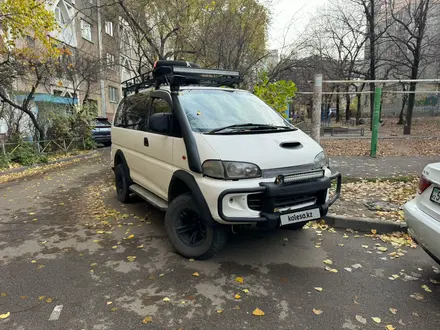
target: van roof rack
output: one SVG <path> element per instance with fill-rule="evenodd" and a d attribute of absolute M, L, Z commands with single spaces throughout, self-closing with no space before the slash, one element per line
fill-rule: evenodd
<path fill-rule="evenodd" d="M 169 85 L 172 91 L 178 91 L 180 86 L 196 85 L 218 87 L 223 86 L 234 87 L 242 81 L 239 71 L 235 71 L 211 69 L 203 69 L 197 64 L 184 61 L 176 61 L 160 60 L 155 63 L 153 70 L 137 76 L 122 82 L 124 97 L 131 93 L 137 93 L 141 90 L 153 87 L 157 89 L 162 85 Z"/>

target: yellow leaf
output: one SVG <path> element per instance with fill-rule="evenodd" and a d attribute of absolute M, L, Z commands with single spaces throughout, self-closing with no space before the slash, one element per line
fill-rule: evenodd
<path fill-rule="evenodd" d="M 397 313 L 397 309 L 393 308 L 389 308 L 389 311 L 393 314 L 395 315 Z"/>
<path fill-rule="evenodd" d="M 193 276 L 198 277 L 201 275 L 197 272 L 196 272 L 192 274 Z"/>
<path fill-rule="evenodd" d="M 313 312 L 314 314 L 319 315 L 323 313 L 323 311 L 318 309 L 315 309 L 314 307 Z"/>
<path fill-rule="evenodd" d="M 116 245 L 111 247 L 113 248 L 111 249 L 117 249 L 118 246 Z"/>
<path fill-rule="evenodd" d="M 377 317 L 372 317 L 372 320 L 376 323 L 380 323 L 381 321 L 381 319 Z"/>
<path fill-rule="evenodd" d="M 142 322 L 144 324 L 146 324 L 152 322 L 152 317 L 150 316 L 148 316 L 144 318 Z"/>
<path fill-rule="evenodd" d="M 2 297 L 6 297 L 7 295 L 7 293 L 2 292 L 0 295 Z"/>
<path fill-rule="evenodd" d="M 336 269 L 334 269 L 328 266 L 326 266 L 325 269 L 326 270 L 333 273 L 338 273 L 338 270 Z"/>
<path fill-rule="evenodd" d="M 127 235 L 126 239 L 133 239 L 135 235 L 134 234 L 132 234 L 128 236 Z"/>
<path fill-rule="evenodd" d="M 92 241 L 94 242 L 92 243 L 98 243 L 100 241 L 96 239 Z"/>
<path fill-rule="evenodd" d="M 368 245 L 362 245 L 363 248 L 368 249 Z"/>
<path fill-rule="evenodd" d="M 162 277 L 166 274 L 163 273 L 158 276 L 161 277 Z"/>
<path fill-rule="evenodd" d="M 241 296 L 239 294 L 235 294 L 234 298 L 237 299 L 241 299 Z"/>
<path fill-rule="evenodd" d="M 427 292 L 432 292 L 432 290 L 426 285 L 422 285 L 421 287 Z"/>
<path fill-rule="evenodd" d="M 90 267 L 94 267 L 97 266 L 97 263 L 92 263 L 91 262 Z"/>
<path fill-rule="evenodd" d="M 0 319 L 5 319 L 9 317 L 10 316 L 10 312 L 8 312 L 4 314 L 0 314 Z"/>
<path fill-rule="evenodd" d="M 106 301 L 108 302 L 105 304 L 110 305 L 112 304 L 112 301 Z"/>
<path fill-rule="evenodd" d="M 349 237 L 346 233 L 345 235 L 344 233 L 343 238 L 348 238 Z"/>
<path fill-rule="evenodd" d="M 223 309 L 218 309 L 217 312 L 218 313 L 220 314 L 223 313 Z"/>
<path fill-rule="evenodd" d="M 323 261 L 324 263 L 328 265 L 332 265 L 334 263 L 329 259 L 327 259 Z"/>
<path fill-rule="evenodd" d="M 42 300 L 40 301 L 44 300 L 45 296 L 39 296 L 39 300 Z"/>
<path fill-rule="evenodd" d="M 142 249 L 144 246 L 145 245 L 141 245 L 137 246 L 138 249 Z"/>
<path fill-rule="evenodd" d="M 321 292 L 323 291 L 323 288 L 321 287 L 314 287 L 315 290 Z"/>
<path fill-rule="evenodd" d="M 191 259 L 190 257 L 189 262 L 194 262 L 196 260 L 192 258 Z"/>
<path fill-rule="evenodd" d="M 35 215 L 35 212 L 30 212 L 29 215 Z"/>
<path fill-rule="evenodd" d="M 386 325 L 386 329 L 389 330 L 395 330 L 397 329 L 392 326 L 394 325 Z"/>
<path fill-rule="evenodd" d="M 111 308 L 112 313 L 113 312 L 117 311 L 118 308 L 116 307 L 112 307 L 114 308 Z"/>
<path fill-rule="evenodd" d="M 265 314 L 261 309 L 257 308 L 253 311 L 252 315 L 253 314 L 255 316 L 264 316 Z"/>
<path fill-rule="evenodd" d="M 51 298 L 47 298 L 46 301 L 48 303 L 50 303 L 54 300 Z"/>
<path fill-rule="evenodd" d="M 127 260 L 130 262 L 131 262 L 135 261 L 136 257 L 137 256 L 127 256 Z"/>
<path fill-rule="evenodd" d="M 243 283 L 244 281 L 243 277 L 237 277 L 236 280 L 238 283 Z"/>
<path fill-rule="evenodd" d="M 164 298 L 163 299 L 164 302 L 169 302 L 170 300 L 170 298 L 166 297 Z"/>
<path fill-rule="evenodd" d="M 385 247 L 380 246 L 380 247 L 377 248 L 379 251 L 386 252 L 388 249 Z"/>
<path fill-rule="evenodd" d="M 36 263 L 36 260 L 32 260 L 31 263 Z"/>
<path fill-rule="evenodd" d="M 249 291 L 250 290 L 246 289 L 241 290 L 245 293 L 249 293 Z"/>
<path fill-rule="evenodd" d="M 375 235 L 377 234 L 377 230 L 375 229 L 371 229 L 371 233 Z"/>

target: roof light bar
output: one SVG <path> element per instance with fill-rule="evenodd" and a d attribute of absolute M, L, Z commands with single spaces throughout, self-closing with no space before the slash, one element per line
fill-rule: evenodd
<path fill-rule="evenodd" d="M 208 75 L 227 76 L 236 77 L 240 77 L 240 73 L 236 71 L 220 70 L 204 69 L 198 68 L 184 67 L 180 67 L 176 66 L 174 67 L 173 68 L 173 73 L 191 74 Z"/>

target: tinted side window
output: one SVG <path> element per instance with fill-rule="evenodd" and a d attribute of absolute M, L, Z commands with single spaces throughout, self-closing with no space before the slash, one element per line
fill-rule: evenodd
<path fill-rule="evenodd" d="M 120 127 L 136 130 L 146 130 L 146 123 L 148 115 L 148 108 L 150 100 L 148 94 L 136 94 L 126 98 L 121 104 L 118 109 L 115 119 L 115 126 Z"/>

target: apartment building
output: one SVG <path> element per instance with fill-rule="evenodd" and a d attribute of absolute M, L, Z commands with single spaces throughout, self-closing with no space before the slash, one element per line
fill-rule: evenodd
<path fill-rule="evenodd" d="M 98 107 L 98 115 L 112 118 L 122 94 L 121 89 L 121 82 L 133 76 L 133 71 L 131 70 L 132 46 L 128 25 L 113 11 L 100 4 L 100 0 L 58 0 L 53 2 L 51 7 L 60 26 L 60 30 L 52 33 L 51 37 L 60 42 L 58 47 L 65 47 L 69 55 L 69 60 L 75 64 L 72 74 L 68 76 L 61 74 L 40 85 L 36 91 L 34 98 L 34 111 L 38 111 L 44 105 L 79 105 L 85 103 Z M 21 80 L 16 83 L 17 98 L 25 97 L 30 89 L 31 81 Z"/>

